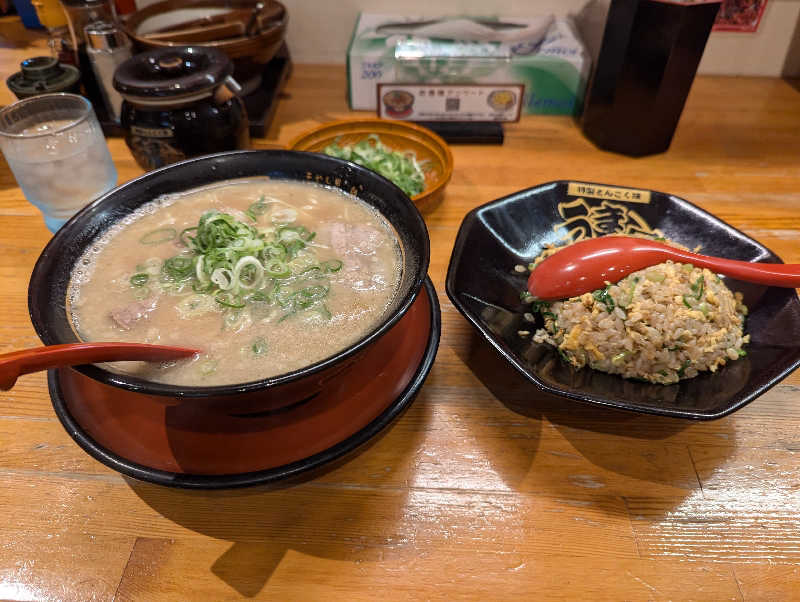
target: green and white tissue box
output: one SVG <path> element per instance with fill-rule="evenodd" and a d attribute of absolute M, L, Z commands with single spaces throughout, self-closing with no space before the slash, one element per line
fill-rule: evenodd
<path fill-rule="evenodd" d="M 505 18 L 453 17 L 431 18 L 362 13 L 357 20 L 347 53 L 348 97 L 351 108 L 357 110 L 377 110 L 377 83 L 525 84 L 523 112 L 530 114 L 579 114 L 590 67 L 590 59 L 570 19 L 549 16 L 533 18 Z"/>

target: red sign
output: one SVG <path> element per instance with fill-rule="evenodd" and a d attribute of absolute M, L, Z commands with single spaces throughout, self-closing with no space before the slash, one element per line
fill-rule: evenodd
<path fill-rule="evenodd" d="M 763 14 L 767 0 L 723 0 L 712 31 L 725 31 L 756 32 Z"/>

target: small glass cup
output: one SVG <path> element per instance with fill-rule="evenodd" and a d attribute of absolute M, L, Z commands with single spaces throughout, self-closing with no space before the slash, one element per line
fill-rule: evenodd
<path fill-rule="evenodd" d="M 76 212 L 116 185 L 117 173 L 91 103 L 81 96 L 65 93 L 39 95 L 19 101 L 0 110 L 0 147 L 26 199 L 39 209 L 49 230 L 54 233 Z"/>

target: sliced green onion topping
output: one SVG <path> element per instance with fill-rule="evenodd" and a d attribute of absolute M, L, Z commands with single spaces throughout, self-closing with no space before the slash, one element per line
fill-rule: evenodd
<path fill-rule="evenodd" d="M 150 277 L 148 273 L 141 272 L 133 275 L 130 279 L 130 284 L 135 287 L 141 287 L 148 283 Z"/>
<path fill-rule="evenodd" d="M 549 309 L 551 305 L 549 302 L 534 300 L 531 305 L 531 312 L 534 313 L 538 312 L 542 312 Z M 526 291 L 523 295 L 531 296 Z"/>
<path fill-rule="evenodd" d="M 264 201 L 265 197 L 261 196 L 257 201 L 250 205 L 250 206 L 245 212 L 252 221 L 257 221 L 258 216 L 262 215 L 268 211 L 270 204 Z"/>
<path fill-rule="evenodd" d="M 233 274 L 232 271 L 226 268 L 216 268 L 210 278 L 211 282 L 217 285 L 219 289 L 225 291 L 231 289 L 234 284 Z"/>
<path fill-rule="evenodd" d="M 240 310 L 254 303 L 272 305 L 282 313 L 282 319 L 300 311 L 315 311 L 324 319 L 331 319 L 330 312 L 324 302 L 330 291 L 329 274 L 342 270 L 343 264 L 340 259 L 318 260 L 316 247 L 307 245 L 317 234 L 304 226 L 293 222 L 297 214 L 292 208 L 273 211 L 273 221 L 287 219 L 283 224 L 261 231 L 229 214 L 211 210 L 202 215 L 197 226 L 184 229 L 178 236 L 172 228 L 171 239 L 179 238 L 186 248 L 183 252 L 164 261 L 154 257 L 138 267 L 129 282 L 139 291 L 157 275 L 159 291 L 177 295 L 193 291 L 198 295 L 209 295 L 225 313 L 225 320 L 240 321 L 244 315 Z M 267 213 L 270 205 L 262 197 L 248 208 L 247 215 L 253 217 Z M 149 289 L 140 294 L 147 296 Z M 162 237 L 168 235 L 161 229 Z"/>
<path fill-rule="evenodd" d="M 266 341 L 262 338 L 258 338 L 252 343 L 251 348 L 252 352 L 256 355 L 264 355 L 267 351 L 267 345 Z"/>
<path fill-rule="evenodd" d="M 219 292 L 215 297 L 216 302 L 224 307 L 231 308 L 238 308 L 236 309 L 244 308 L 246 304 L 244 302 L 233 295 L 227 292 Z"/>
<path fill-rule="evenodd" d="M 249 295 L 247 300 L 251 302 L 267 302 L 271 300 L 265 291 L 257 291 Z"/>
<path fill-rule="evenodd" d="M 330 260 L 322 264 L 322 268 L 326 271 L 332 273 L 340 271 L 343 266 L 343 262 L 339 260 Z"/>
<path fill-rule="evenodd" d="M 264 272 L 273 278 L 286 278 L 291 275 L 291 271 L 286 263 L 278 260 L 271 260 L 264 265 Z"/>
<path fill-rule="evenodd" d="M 164 263 L 162 267 L 162 272 L 168 280 L 178 281 L 187 279 L 192 276 L 193 268 L 193 259 L 185 255 L 179 255 L 168 259 Z"/>
<path fill-rule="evenodd" d="M 148 245 L 155 245 L 174 240 L 178 234 L 174 228 L 168 227 L 166 228 L 161 228 L 147 233 L 140 238 L 140 243 Z"/>
<path fill-rule="evenodd" d="M 263 279 L 265 269 L 259 260 L 252 256 L 246 256 L 238 260 L 233 270 L 233 279 L 234 285 L 246 289 L 253 289 L 260 285 Z"/>
<path fill-rule="evenodd" d="M 196 232 L 199 228 L 195 226 L 196 227 L 190 227 L 185 229 L 180 233 L 179 238 L 180 242 L 185 246 L 190 247 L 190 237 L 187 235 L 192 232 Z"/>
<path fill-rule="evenodd" d="M 610 313 L 614 310 L 615 304 L 614 300 L 609 291 L 611 285 L 607 285 L 605 289 L 599 289 L 592 292 L 592 295 L 595 300 L 602 303 L 606 306 L 607 312 Z"/>
<path fill-rule="evenodd" d="M 691 285 L 691 289 L 695 294 L 695 299 L 700 299 L 704 293 L 705 287 L 705 282 L 702 273 L 695 282 L 695 283 Z"/>
<path fill-rule="evenodd" d="M 411 152 L 403 152 L 392 150 L 382 143 L 378 135 L 372 134 L 353 145 L 340 145 L 338 139 L 323 150 L 325 154 L 351 161 L 374 171 L 390 180 L 403 190 L 407 195 L 412 196 L 419 194 L 424 190 L 425 184 L 424 168 L 427 162 L 417 161 L 415 154 Z"/>

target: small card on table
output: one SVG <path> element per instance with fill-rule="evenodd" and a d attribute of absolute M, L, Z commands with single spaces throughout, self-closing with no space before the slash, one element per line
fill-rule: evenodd
<path fill-rule="evenodd" d="M 524 89 L 524 84 L 393 84 L 378 83 L 377 87 L 378 103 L 378 116 L 382 118 L 415 121 L 451 121 L 514 122 L 520 119 Z"/>

